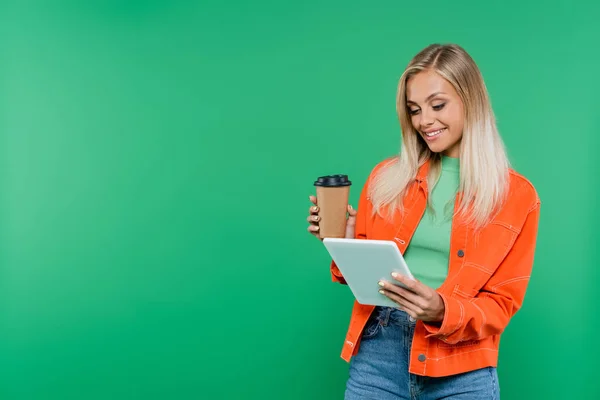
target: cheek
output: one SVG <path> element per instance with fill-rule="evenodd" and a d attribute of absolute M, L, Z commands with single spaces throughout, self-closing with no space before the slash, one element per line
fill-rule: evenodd
<path fill-rule="evenodd" d="M 419 117 L 418 115 L 410 116 L 411 122 L 415 130 L 418 130 L 419 128 Z"/>
<path fill-rule="evenodd" d="M 450 125 L 452 132 L 458 135 L 462 135 L 463 128 L 464 124 L 464 117 L 461 109 L 450 109 L 445 113 L 444 117 L 447 124 Z"/>

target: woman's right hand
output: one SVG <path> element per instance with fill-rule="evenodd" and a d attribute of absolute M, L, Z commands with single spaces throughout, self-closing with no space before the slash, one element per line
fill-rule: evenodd
<path fill-rule="evenodd" d="M 318 212 L 319 210 L 316 197 L 312 195 L 308 197 L 313 205 L 309 209 L 309 215 L 307 219 L 309 223 L 308 230 L 312 235 L 320 239 L 319 234 L 319 219 Z M 355 234 L 355 230 L 356 220 L 357 211 L 350 205 L 347 206 L 348 216 L 346 226 L 345 238 L 353 239 Z"/>

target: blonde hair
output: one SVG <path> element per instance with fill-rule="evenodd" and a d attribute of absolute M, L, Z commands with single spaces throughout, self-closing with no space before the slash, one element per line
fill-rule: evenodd
<path fill-rule="evenodd" d="M 384 209 L 388 209 L 387 218 L 391 217 L 396 209 L 402 209 L 402 201 L 410 184 L 416 179 L 418 170 L 425 162 L 430 161 L 430 167 L 427 179 L 430 194 L 440 173 L 441 156 L 431 151 L 412 125 L 406 102 L 406 85 L 409 78 L 422 71 L 432 70 L 447 80 L 454 88 L 462 100 L 464 107 L 464 126 L 460 152 L 460 181 L 459 186 L 460 202 L 456 211 L 464 216 L 467 222 L 479 228 L 486 224 L 501 205 L 507 193 L 509 181 L 509 165 L 504 146 L 497 129 L 495 118 L 483 78 L 477 65 L 464 49 L 454 44 L 444 45 L 434 44 L 425 48 L 412 59 L 399 80 L 396 102 L 396 106 L 402 133 L 400 153 L 376 173 L 371 181 L 369 193 L 373 207 L 373 212 L 382 215 Z"/>

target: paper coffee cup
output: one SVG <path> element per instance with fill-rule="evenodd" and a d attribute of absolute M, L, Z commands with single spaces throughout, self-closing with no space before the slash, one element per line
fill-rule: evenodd
<path fill-rule="evenodd" d="M 321 177 L 314 182 L 319 210 L 318 214 L 320 218 L 319 223 L 319 234 L 320 238 L 345 238 L 347 215 L 347 209 L 349 198 L 349 194 L 351 183 L 348 179 L 348 175 L 330 175 Z"/>

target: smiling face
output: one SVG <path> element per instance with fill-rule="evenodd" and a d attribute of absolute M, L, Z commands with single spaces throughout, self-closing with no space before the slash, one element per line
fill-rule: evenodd
<path fill-rule="evenodd" d="M 433 71 L 426 70 L 418 73 L 408 79 L 406 86 L 407 110 L 414 128 L 425 141 L 432 152 L 441 153 L 450 157 L 459 157 L 464 124 L 464 109 L 463 102 L 454 88 L 448 81 Z"/>

